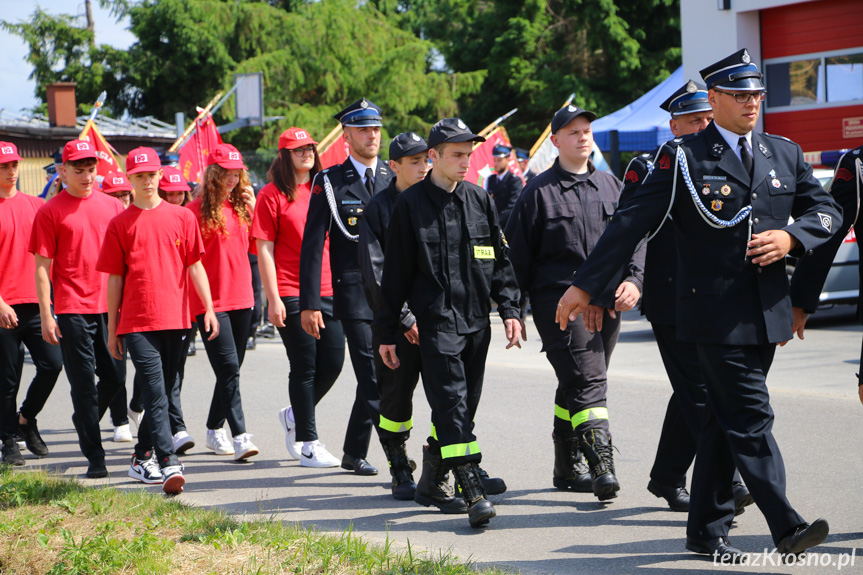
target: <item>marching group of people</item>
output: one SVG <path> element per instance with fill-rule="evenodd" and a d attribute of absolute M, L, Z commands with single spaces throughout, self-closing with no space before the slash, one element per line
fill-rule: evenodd
<path fill-rule="evenodd" d="M 0 143 L 0 340 L 3 351 L 0 402 L 2 457 L 7 464 L 24 465 L 17 440 L 38 456 L 48 455 L 35 421 L 64 365 L 74 406 L 72 418 L 91 478 L 107 476 L 98 422 L 118 396 L 125 407 L 126 354 L 135 368 L 131 417 L 140 426 L 128 476 L 178 494 L 186 481 L 180 455 L 195 444 L 185 427 L 180 399 L 186 350 L 199 329 L 216 380 L 207 421 L 206 448 L 239 460 L 257 455 L 244 418 L 239 386 L 254 299 L 248 253 L 256 253 L 270 321 L 278 329 L 288 357 L 290 405 L 279 412 L 288 454 L 305 467 L 341 467 L 362 476 L 379 473 L 366 457 L 374 433 L 388 458 L 393 497 L 467 516 L 472 527 L 487 525 L 497 512 L 487 495 L 506 492 L 506 482 L 481 468 L 482 454 L 474 429 L 490 340 L 492 301 L 505 327 L 507 349 L 520 346 L 528 300 L 543 350 L 558 379 L 553 410 L 554 487 L 593 494 L 602 502 L 618 496 L 607 396 L 607 370 L 620 330 L 620 314 L 639 304 L 651 324 L 673 389 L 647 489 L 677 511 L 688 511 L 686 548 L 734 562 L 743 556 L 726 538 L 733 519 L 754 501 L 764 514 L 779 553 L 798 554 L 827 538 L 827 521 L 805 522 L 785 497 L 785 466 L 771 430 L 773 417 L 765 381 L 776 348 L 802 332 L 841 239 L 855 221 L 862 175 L 859 147 L 840 162 L 831 196 L 818 184 L 797 145 L 781 137 L 753 132 L 765 92 L 759 72 L 743 49 L 701 71 L 705 85 L 690 80 L 664 103 L 675 139 L 631 162 L 622 181 L 591 164 L 593 113 L 575 106 L 562 107 L 551 119 L 551 139 L 560 154 L 548 170 L 521 179 L 507 168 L 512 149 L 498 145 L 487 190 L 465 181 L 473 148 L 484 139 L 456 117 L 437 121 L 426 138 L 409 131 L 391 140 L 387 164 L 379 158 L 382 110 L 364 98 L 337 113 L 351 154 L 344 163 L 322 171 L 316 143 L 305 129 L 292 128 L 282 133 L 266 185 L 255 198 L 240 152 L 225 143 L 211 151 L 195 200 L 180 170 L 162 165 L 154 149 L 136 148 L 126 157 L 126 173 L 110 173 L 95 192 L 97 153 L 86 140 L 66 143 L 59 170 L 66 188 L 48 202 L 15 191 L 19 157 L 13 144 Z M 319 440 L 314 409 L 335 383 L 343 366 L 346 344 L 358 385 L 339 460 Z M 413 428 L 412 403 L 421 376 L 432 419 L 418 480 L 405 444 Z M 20 409 L 16 409 L 25 345 L 37 369 Z M 787 254 L 802 256 L 789 288 L 783 260 Z M 694 459 L 691 497 L 685 476 Z"/>

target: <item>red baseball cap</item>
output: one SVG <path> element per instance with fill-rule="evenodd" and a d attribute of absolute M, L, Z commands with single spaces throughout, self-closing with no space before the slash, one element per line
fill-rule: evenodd
<path fill-rule="evenodd" d="M 111 171 L 106 175 L 102 182 L 102 192 L 109 194 L 127 191 L 132 191 L 133 187 L 126 177 L 122 172 L 115 172 Z"/>
<path fill-rule="evenodd" d="M 178 168 L 169 166 L 162 167 L 163 173 L 158 186 L 160 190 L 169 191 L 181 191 L 185 192 L 191 190 L 182 173 Z"/>
<path fill-rule="evenodd" d="M 13 143 L 7 142 L 0 142 L 0 164 L 7 163 L 15 161 L 21 161 L 21 158 L 18 153 L 17 148 Z"/>
<path fill-rule="evenodd" d="M 279 138 L 278 148 L 291 150 L 308 145 L 317 145 L 317 142 L 312 139 L 307 131 L 303 129 L 295 127 L 291 127 L 283 132 Z"/>
<path fill-rule="evenodd" d="M 126 171 L 128 175 L 143 172 L 155 172 L 162 168 L 161 161 L 156 151 L 151 148 L 143 147 L 139 147 L 129 152 L 126 159 Z"/>
<path fill-rule="evenodd" d="M 240 152 L 233 146 L 229 144 L 220 144 L 211 151 L 207 159 L 207 166 L 217 164 L 221 167 L 228 170 L 237 169 L 247 169 L 243 162 Z"/>
<path fill-rule="evenodd" d="M 98 159 L 95 148 L 92 144 L 83 140 L 77 139 L 66 143 L 63 149 L 62 156 L 63 163 L 79 160 L 92 158 L 93 159 Z"/>

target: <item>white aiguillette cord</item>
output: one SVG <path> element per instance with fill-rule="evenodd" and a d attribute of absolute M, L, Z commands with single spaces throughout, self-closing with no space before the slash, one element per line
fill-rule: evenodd
<path fill-rule="evenodd" d="M 333 188 L 327 174 L 324 173 L 323 176 L 325 193 L 331 213 L 331 218 L 335 221 L 337 226 L 346 239 L 353 242 L 357 242 L 359 237 L 358 235 L 352 235 L 346 228 L 339 215 Z"/>

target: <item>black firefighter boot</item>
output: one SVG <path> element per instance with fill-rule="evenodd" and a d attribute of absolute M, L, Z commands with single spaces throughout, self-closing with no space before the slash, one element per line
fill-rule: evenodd
<path fill-rule="evenodd" d="M 395 499 L 407 501 L 414 499 L 416 488 L 417 487 L 412 476 L 412 470 L 406 450 L 405 443 L 395 439 L 381 439 L 381 443 L 389 463 L 390 473 L 392 477 L 392 494 Z"/>
<path fill-rule="evenodd" d="M 580 433 L 580 445 L 589 466 L 590 474 L 593 479 L 593 492 L 601 502 L 617 497 L 620 485 L 615 475 L 612 448 L 612 442 L 610 434 L 606 430 L 599 428 L 591 428 Z"/>
<path fill-rule="evenodd" d="M 423 465 L 421 475 L 415 491 L 414 500 L 421 505 L 428 507 L 433 505 L 437 507 L 445 514 L 464 514 L 469 510 L 463 498 L 455 496 L 455 492 L 449 482 L 449 475 L 447 467 L 443 463 L 439 453 L 435 453 L 427 446 L 423 446 Z"/>
<path fill-rule="evenodd" d="M 478 466 L 475 462 L 453 466 L 453 472 L 461 491 L 462 496 L 467 504 L 470 525 L 475 528 L 485 526 L 490 519 L 496 516 L 496 512 L 494 506 L 486 497 L 482 482 L 478 472 Z"/>
<path fill-rule="evenodd" d="M 589 468 L 580 449 L 578 436 L 573 433 L 566 438 L 553 433 L 554 450 L 555 460 L 554 458 L 553 484 L 557 489 L 588 493 L 593 492 L 593 481 L 591 477 Z"/>

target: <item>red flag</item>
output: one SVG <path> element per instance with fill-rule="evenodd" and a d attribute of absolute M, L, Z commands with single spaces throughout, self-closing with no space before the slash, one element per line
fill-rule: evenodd
<path fill-rule="evenodd" d="M 494 171 L 494 162 L 492 154 L 493 148 L 497 145 L 505 145 L 511 147 L 510 141 L 506 132 L 501 126 L 494 130 L 486 137 L 486 141 L 475 146 L 471 158 L 468 172 L 465 181 L 484 187 L 488 178 Z M 514 152 L 511 152 L 508 167 L 508 169 L 523 180 L 523 176 L 517 162 Z"/>
<path fill-rule="evenodd" d="M 179 167 L 185 179 L 190 182 L 201 182 L 201 178 L 210 151 L 223 142 L 211 115 L 207 115 L 204 119 L 196 119 L 196 130 L 185 144 L 180 148 Z"/>
<path fill-rule="evenodd" d="M 98 158 L 97 171 L 97 175 L 103 179 L 110 171 L 120 171 L 119 163 L 116 156 L 116 151 L 110 146 L 94 124 L 92 120 L 89 120 L 80 134 L 79 139 L 89 142 L 95 148 Z"/>
<path fill-rule="evenodd" d="M 349 152 L 348 144 L 344 139 L 344 135 L 340 134 L 325 150 L 319 151 L 319 155 L 323 169 L 342 163 L 348 158 Z"/>

